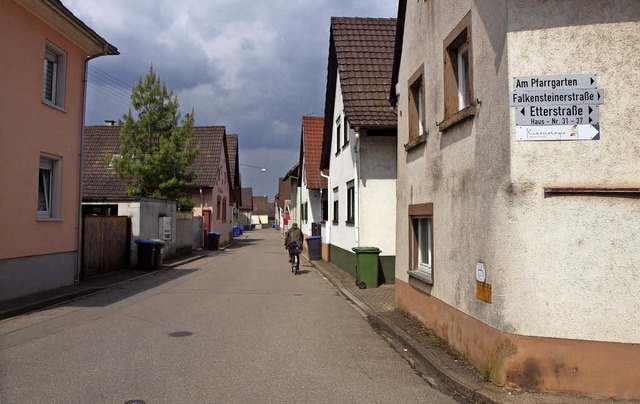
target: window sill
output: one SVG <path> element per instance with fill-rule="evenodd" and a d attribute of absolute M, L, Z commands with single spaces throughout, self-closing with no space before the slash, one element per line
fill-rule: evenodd
<path fill-rule="evenodd" d="M 418 147 L 418 146 L 426 143 L 428 133 L 425 133 L 412 139 L 406 144 L 404 145 L 405 151 L 409 151 L 414 148 Z"/>
<path fill-rule="evenodd" d="M 63 220 L 62 218 L 56 217 L 40 217 L 40 216 L 36 218 L 37 223 L 38 222 L 62 222 Z"/>
<path fill-rule="evenodd" d="M 339 225 L 339 221 L 332 221 L 332 224 L 335 225 Z"/>
<path fill-rule="evenodd" d="M 348 141 L 347 143 L 343 144 L 342 146 L 342 150 L 345 150 L 349 145 Z"/>
<path fill-rule="evenodd" d="M 477 110 L 477 106 L 474 102 L 472 104 L 459 111 L 455 113 L 451 116 L 438 123 L 438 126 L 441 132 L 444 132 L 457 124 L 462 122 L 475 116 Z"/>
<path fill-rule="evenodd" d="M 353 227 L 355 224 L 355 222 L 353 221 L 345 221 L 345 225 Z"/>
<path fill-rule="evenodd" d="M 421 281 L 430 285 L 433 285 L 433 281 L 432 274 L 428 274 L 424 272 L 416 270 L 410 270 L 412 271 L 407 271 L 408 275 L 412 278 L 417 279 Z"/>
<path fill-rule="evenodd" d="M 66 109 L 62 106 L 60 106 L 54 103 L 43 98 L 42 100 L 41 98 L 41 102 L 46 105 L 53 108 L 66 113 Z"/>

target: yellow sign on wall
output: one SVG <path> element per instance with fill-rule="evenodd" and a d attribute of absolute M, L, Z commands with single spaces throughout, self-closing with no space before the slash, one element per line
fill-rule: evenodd
<path fill-rule="evenodd" d="M 476 284 L 476 298 L 487 303 L 492 303 L 492 291 L 491 284 L 477 281 Z"/>

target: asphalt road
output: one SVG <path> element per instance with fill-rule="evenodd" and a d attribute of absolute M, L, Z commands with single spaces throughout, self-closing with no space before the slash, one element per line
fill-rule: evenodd
<path fill-rule="evenodd" d="M 131 400 L 148 403 L 272 402 L 383 403 L 415 402 L 436 403 L 455 403 L 453 399 L 433 389 L 415 373 L 314 268 L 303 262 L 300 275 L 294 276 L 290 271 L 281 238 L 274 230 L 259 230 L 236 245 L 216 254 L 62 306 L 0 322 L 0 400 L 1 404 L 20 403 L 124 403 Z"/>

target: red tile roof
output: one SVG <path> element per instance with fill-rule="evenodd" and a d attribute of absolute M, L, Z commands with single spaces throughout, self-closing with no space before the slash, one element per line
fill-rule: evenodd
<path fill-rule="evenodd" d="M 305 179 L 307 188 L 312 189 L 316 189 L 327 188 L 327 179 L 320 176 L 320 162 L 322 150 L 324 119 L 323 117 L 305 116 L 302 120 L 302 141 L 304 157 L 304 166 L 306 177 Z"/>
<path fill-rule="evenodd" d="M 252 188 L 248 187 L 250 188 L 242 188 L 242 204 L 240 207 L 241 210 L 244 210 L 253 211 L 253 195 Z"/>

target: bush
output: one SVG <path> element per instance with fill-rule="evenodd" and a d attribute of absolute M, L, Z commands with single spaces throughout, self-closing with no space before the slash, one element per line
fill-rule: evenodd
<path fill-rule="evenodd" d="M 181 212 L 190 212 L 194 209 L 195 204 L 192 198 L 188 196 L 182 196 L 184 197 L 180 197 L 177 201 L 177 210 Z"/>

